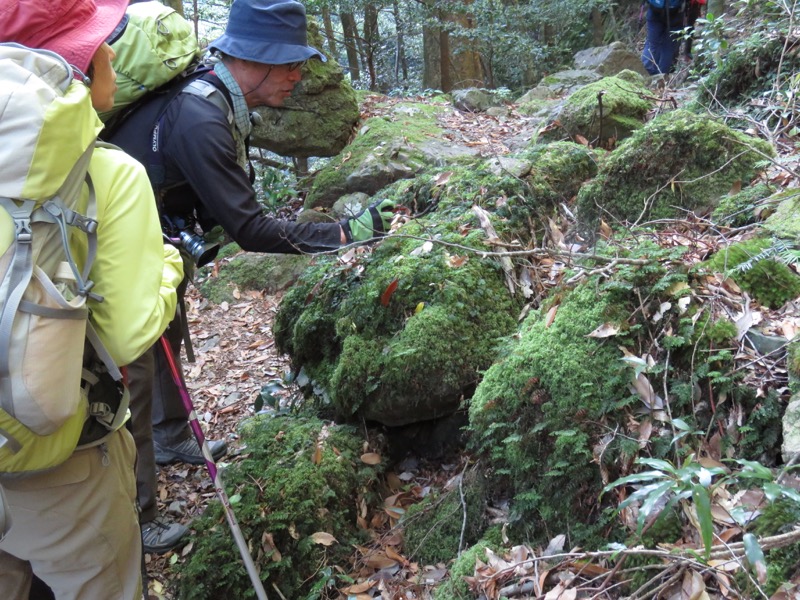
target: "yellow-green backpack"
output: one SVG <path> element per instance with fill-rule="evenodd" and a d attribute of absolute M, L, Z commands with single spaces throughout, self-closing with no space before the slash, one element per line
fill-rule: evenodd
<path fill-rule="evenodd" d="M 107 432 L 118 427 L 128 410 L 123 386 L 118 398 L 106 392 L 109 380 L 113 390 L 121 383 L 121 374 L 91 328 L 86 300 L 94 296 L 89 275 L 96 249 L 95 201 L 88 170 L 100 125 L 85 85 L 73 79 L 72 69 L 63 58 L 49 51 L 34 50 L 15 44 L 0 44 L 0 475 L 27 473 L 53 468 L 68 458 L 79 444 L 86 443 L 85 426 L 100 424 Z M 70 249 L 70 237 L 87 236 L 89 250 L 84 264 L 78 266 Z M 96 402 L 97 384 L 102 381 L 102 401 Z M 88 202 L 82 201 L 84 188 L 88 188 Z"/>
<path fill-rule="evenodd" d="M 100 113 L 101 121 L 106 122 L 114 115 L 140 98 L 181 75 L 197 61 L 200 51 L 192 25 L 173 9 L 155 0 L 131 4 L 127 9 L 125 17 L 110 38 L 112 47 L 116 54 L 113 65 L 116 72 L 118 89 L 115 95 L 114 107 L 109 111 Z"/>

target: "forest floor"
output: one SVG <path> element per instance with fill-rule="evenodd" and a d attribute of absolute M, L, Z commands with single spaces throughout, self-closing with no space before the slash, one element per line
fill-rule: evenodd
<path fill-rule="evenodd" d="M 230 451 L 222 462 L 236 461 L 238 446 L 237 428 L 241 421 L 254 414 L 254 405 L 263 387 L 272 384 L 269 389 L 285 402 L 297 401 L 300 392 L 283 381 L 289 367 L 287 358 L 276 351 L 271 332 L 272 322 L 282 296 L 242 290 L 235 304 L 212 304 L 191 286 L 187 298 L 190 327 L 196 358 L 193 364 L 183 363 L 187 382 L 199 418 L 209 439 L 226 439 Z M 349 571 L 362 584 L 346 591 L 341 598 L 430 598 L 433 586 L 447 575 L 446 565 L 419 565 L 403 556 L 401 540 L 392 522 L 384 521 L 376 526 L 374 551 L 368 554 L 355 552 Z M 507 118 L 451 111 L 440 119 L 452 141 L 478 148 L 483 156 L 503 155 L 509 153 L 509 140 L 524 134 L 530 123 L 510 106 Z M 216 496 L 205 466 L 169 465 L 159 470 L 159 511 L 178 521 L 189 525 Z M 444 488 L 464 467 L 467 457 L 456 457 L 445 464 L 433 464 L 412 460 L 394 466 L 389 476 L 405 483 L 415 483 L 420 495 L 429 488 Z M 173 566 L 192 550 L 191 542 L 182 549 L 162 556 L 146 555 L 150 599 L 175 599 Z M 759 356 L 743 344 L 739 363 L 749 371 L 749 379 L 758 389 L 785 386 L 786 369 L 775 361 Z M 732 317 L 746 320 L 776 334 L 791 338 L 800 328 L 800 306 L 786 312 L 745 309 Z M 714 231 L 684 222 L 661 236 L 665 244 L 688 244 L 697 249 L 697 259 L 721 243 Z M 503 570 L 513 571 L 534 550 L 522 549 L 514 556 L 494 557 L 479 575 L 487 581 Z M 392 101 L 385 97 L 369 96 L 361 110 L 369 117 L 383 109 L 375 105 Z M 736 307 L 745 307 L 740 291 L 726 286 L 719 288 L 728 298 L 732 313 Z M 664 106 L 677 104 L 685 90 L 673 94 L 666 90 Z M 582 575 L 606 578 L 607 570 L 593 571 L 586 563 Z M 775 179 L 786 178 L 786 172 L 776 167 L 768 176 Z M 784 166 L 797 169 L 797 157 L 784 157 Z M 412 494 L 404 499 L 395 497 L 395 502 L 416 500 Z M 381 573 L 368 582 L 363 575 Z M 550 552 L 559 552 L 557 539 Z"/>

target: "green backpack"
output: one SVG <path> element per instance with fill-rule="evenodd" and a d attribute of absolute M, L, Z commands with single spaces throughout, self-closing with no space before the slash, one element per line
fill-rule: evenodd
<path fill-rule="evenodd" d="M 111 46 L 117 55 L 112 64 L 116 72 L 118 89 L 115 95 L 114 107 L 109 111 L 100 113 L 101 121 L 106 122 L 114 115 L 140 98 L 182 74 L 196 63 L 201 53 L 191 24 L 173 9 L 155 0 L 131 4 L 126 11 L 126 17 L 112 36 Z"/>
<path fill-rule="evenodd" d="M 86 86 L 74 80 L 71 67 L 60 56 L 48 51 L 32 50 L 16 44 L 0 44 L 0 475 L 35 472 L 51 468 L 66 460 L 80 444 L 91 445 L 124 423 L 128 406 L 120 373 L 90 325 L 87 298 L 99 300 L 88 277 L 96 252 L 96 204 L 88 170 L 100 126 Z M 70 237 L 79 235 L 88 237 L 88 253 L 82 268 L 75 261 L 69 246 Z"/>

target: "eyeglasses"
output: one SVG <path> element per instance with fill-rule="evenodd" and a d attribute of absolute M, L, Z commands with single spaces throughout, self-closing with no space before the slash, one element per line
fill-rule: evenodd
<path fill-rule="evenodd" d="M 287 66 L 289 71 L 294 71 L 303 67 L 308 61 L 306 60 L 301 60 L 303 61 L 299 61 L 288 63 L 285 65 Z"/>

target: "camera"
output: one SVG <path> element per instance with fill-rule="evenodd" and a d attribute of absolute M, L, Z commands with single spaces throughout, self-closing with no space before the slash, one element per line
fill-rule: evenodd
<path fill-rule="evenodd" d="M 201 267 L 214 260 L 220 248 L 219 243 L 208 243 L 203 238 L 195 232 L 192 222 L 181 217 L 169 216 L 162 216 L 163 231 L 166 239 L 177 246 L 182 247 L 191 257 L 197 267 Z"/>

